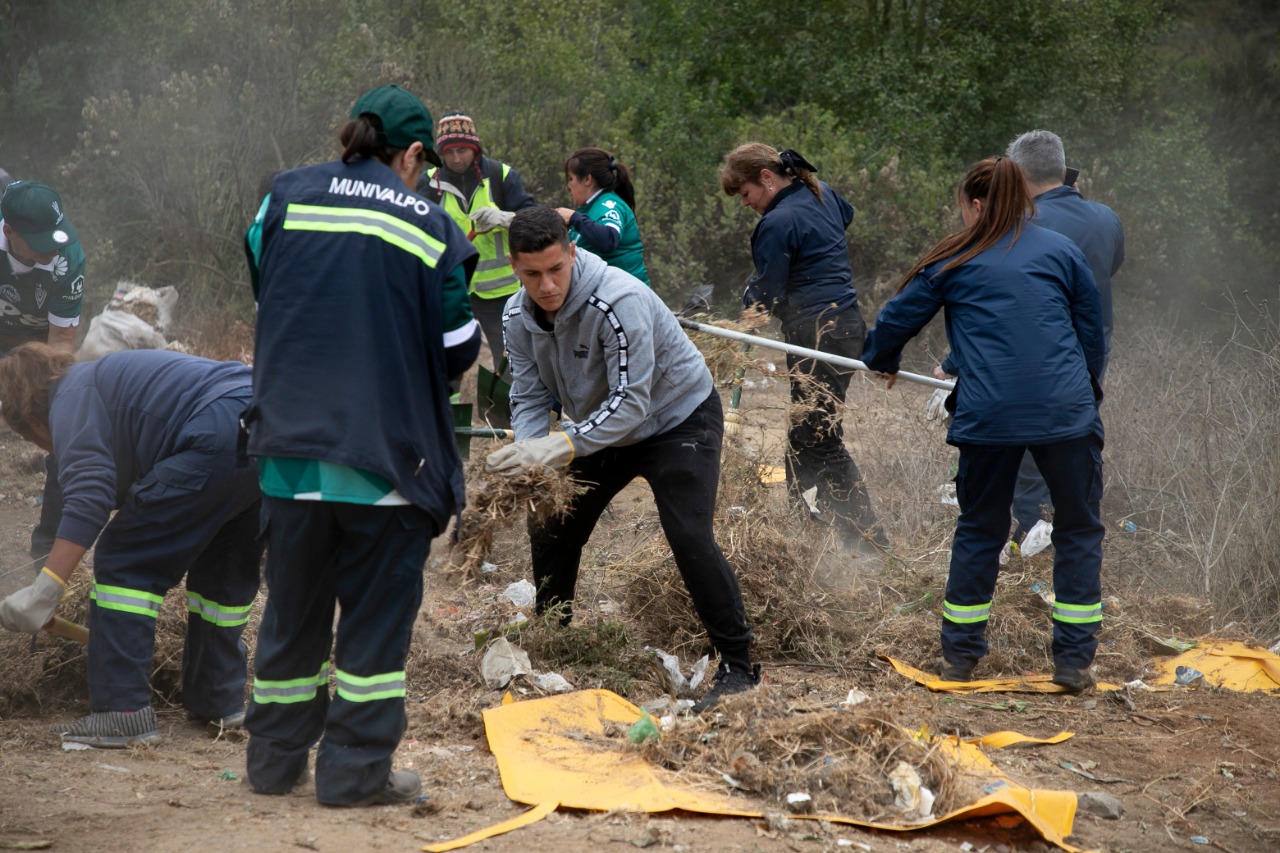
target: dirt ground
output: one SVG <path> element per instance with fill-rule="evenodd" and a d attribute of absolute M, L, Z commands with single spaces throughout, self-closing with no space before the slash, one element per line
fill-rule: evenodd
<path fill-rule="evenodd" d="M 409 728 L 396 760 L 420 773 L 427 799 L 413 806 L 342 810 L 318 806 L 309 782 L 285 798 L 253 795 L 244 783 L 244 743 L 215 737 L 186 719 L 158 670 L 156 702 L 165 740 L 156 746 L 121 750 L 63 751 L 48 725 L 84 713 L 83 653 L 50 636 L 4 646 L 7 672 L 44 667 L 29 689 L 10 685 L 15 698 L 0 707 L 0 849 L 47 849 L 75 851 L 280 850 L 412 850 L 511 818 L 527 808 L 505 798 L 479 712 L 500 702 L 502 693 L 484 687 L 472 636 L 483 602 L 528 571 L 518 533 L 494 557 L 499 569 L 479 582 L 453 576 L 437 563 L 446 543 L 437 541 L 409 669 Z M 1012 779 L 1029 786 L 1108 793 L 1124 804 L 1123 817 L 1113 821 L 1080 811 L 1070 842 L 1084 849 L 1123 851 L 1197 850 L 1264 851 L 1280 849 L 1280 697 L 1189 688 L 1177 693 L 1134 693 L 1129 704 L 1106 695 L 934 695 L 900 677 L 874 655 L 875 636 L 836 656 L 792 654 L 763 659 L 767 690 L 802 708 L 834 707 L 855 686 L 888 716 L 971 737 L 1009 728 L 1039 738 L 1070 730 L 1076 737 L 1054 746 L 1023 746 L 991 751 L 988 756 Z M 529 827 L 479 843 L 468 849 L 495 851 L 625 850 L 632 846 L 691 851 L 1000 851 L 1052 849 L 1019 821 L 981 820 L 913 833 L 875 832 L 805 821 L 787 823 L 690 815 L 562 812 Z M 42 474 L 31 446 L 0 432 L 0 573 L 28 571 L 27 540 L 37 514 Z M 587 565 L 611 565 L 630 539 L 657 536 L 646 487 L 639 483 L 620 496 L 590 545 Z M 945 544 L 934 554 L 921 518 L 932 512 L 941 531 L 951 522 L 932 495 L 916 509 L 886 504 L 915 570 L 945 575 Z M 621 606 L 605 580 L 590 580 L 579 596 L 597 602 L 578 617 L 590 620 Z M 937 615 L 925 608 L 915 615 L 921 638 L 911 657 L 936 639 Z M 662 695 L 654 680 L 636 679 L 625 692 L 637 704 Z M 1140 661 L 1099 663 L 1131 678 Z M 677 647 L 676 638 L 649 637 L 637 628 L 635 641 Z M 558 667 L 578 687 L 599 686 L 580 673 Z M 1093 781 L 1062 767 L 1064 761 L 1111 782 Z M 874 437 L 882 423 L 866 423 L 862 434 Z M 557 662 L 533 660 L 535 669 L 552 669 Z M 902 590 L 901 601 L 914 600 L 917 591 Z M 522 686 L 516 698 L 537 694 Z M 157 660 L 159 671 L 175 664 Z"/>

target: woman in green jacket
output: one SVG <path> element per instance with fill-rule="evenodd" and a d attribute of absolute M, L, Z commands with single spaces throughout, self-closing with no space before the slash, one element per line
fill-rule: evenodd
<path fill-rule="evenodd" d="M 570 230 L 570 238 L 573 242 L 599 256 L 608 264 L 626 271 L 647 285 L 651 284 L 643 259 L 643 249 L 634 212 L 634 191 L 628 169 L 601 148 L 588 147 L 577 150 L 565 162 L 566 186 L 576 210 L 561 208 L 557 209 Z"/>

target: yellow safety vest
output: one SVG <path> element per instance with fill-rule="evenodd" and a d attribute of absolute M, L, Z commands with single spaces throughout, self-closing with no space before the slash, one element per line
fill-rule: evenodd
<path fill-rule="evenodd" d="M 479 253 L 477 266 L 471 281 L 471 293 L 480 298 L 487 299 L 506 298 L 520 289 L 520 283 L 511 266 L 507 251 L 507 229 L 500 228 L 483 234 L 477 234 L 471 242 Z M 474 226 L 468 214 L 483 207 L 498 207 L 492 197 L 489 178 L 486 174 L 471 197 L 469 207 L 464 209 L 459 194 L 440 187 L 441 205 L 464 233 L 470 233 Z M 438 168 L 431 168 L 427 173 L 434 186 Z M 502 178 L 506 177 L 510 168 L 507 164 L 502 164 Z"/>

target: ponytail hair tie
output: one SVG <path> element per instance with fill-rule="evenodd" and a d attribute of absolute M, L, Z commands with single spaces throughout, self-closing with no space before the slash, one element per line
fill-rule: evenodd
<path fill-rule="evenodd" d="M 618 167 L 616 161 L 614 157 L 610 156 L 609 161 L 608 167 L 611 171 L 616 172 Z"/>
<path fill-rule="evenodd" d="M 797 175 L 796 169 L 804 169 L 811 173 L 815 173 L 819 170 L 810 163 L 801 155 L 793 149 L 788 148 L 779 152 L 779 158 L 785 172 L 793 177 Z"/>

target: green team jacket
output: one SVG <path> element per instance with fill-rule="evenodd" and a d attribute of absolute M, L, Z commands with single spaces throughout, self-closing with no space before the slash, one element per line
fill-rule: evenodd
<path fill-rule="evenodd" d="M 69 245 L 48 264 L 26 267 L 18 263 L 8 252 L 8 243 L 0 229 L 0 349 L 8 349 L 30 341 L 45 341 L 51 322 L 60 326 L 76 325 L 81 313 L 86 259 L 79 243 Z"/>
<path fill-rule="evenodd" d="M 624 270 L 651 287 L 651 283 L 643 259 L 643 249 L 636 220 L 631 208 L 614 192 L 600 191 L 570 217 L 570 237 L 572 241 L 602 258 L 607 264 Z"/>

